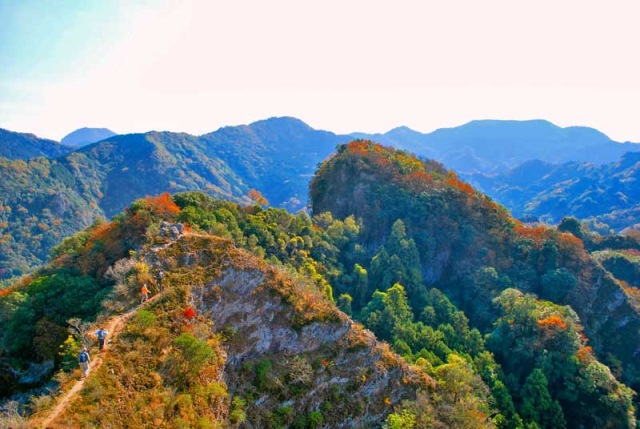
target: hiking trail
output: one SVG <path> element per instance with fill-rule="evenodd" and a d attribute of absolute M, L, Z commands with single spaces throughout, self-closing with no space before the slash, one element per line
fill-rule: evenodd
<path fill-rule="evenodd" d="M 157 300 L 160 296 L 164 295 L 164 291 L 160 291 L 143 303 L 136 306 L 130 309 L 124 313 L 110 319 L 106 327 L 109 334 L 104 352 L 92 355 L 88 375 L 76 381 L 73 387 L 59 397 L 54 399 L 57 404 L 52 409 L 46 417 L 34 419 L 31 423 L 34 427 L 45 429 L 53 429 L 58 427 L 53 423 L 56 419 L 70 404 L 77 394 L 83 387 L 86 380 L 90 377 L 92 372 L 97 369 L 102 365 L 104 357 L 109 351 L 117 339 L 118 335 L 122 328 L 124 322 L 134 314 L 141 308 Z M 208 234 L 202 234 L 186 232 L 177 238 L 162 245 L 151 247 L 151 252 L 155 253 L 175 244 L 182 236 L 208 237 Z"/>
<path fill-rule="evenodd" d="M 117 337 L 123 326 L 123 322 L 127 320 L 141 308 L 153 302 L 164 294 L 158 293 L 143 303 L 132 308 L 120 315 L 112 318 L 106 326 L 106 328 L 109 333 L 107 344 L 103 352 L 92 355 L 88 375 L 75 382 L 75 385 L 60 397 L 56 399 L 57 404 L 41 422 L 34 421 L 34 427 L 38 427 L 44 429 L 53 429 L 57 427 L 53 422 L 64 411 L 84 385 L 85 381 L 90 377 L 92 372 L 97 369 L 102 365 L 104 356 L 109 350 L 117 339 Z"/>

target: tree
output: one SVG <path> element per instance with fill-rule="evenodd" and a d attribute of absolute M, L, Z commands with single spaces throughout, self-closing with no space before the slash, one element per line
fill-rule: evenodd
<path fill-rule="evenodd" d="M 349 294 L 346 293 L 342 293 L 338 298 L 337 306 L 338 304 L 338 306 L 345 314 L 350 315 L 352 314 L 352 304 L 351 306 L 353 299 Z"/>
<path fill-rule="evenodd" d="M 393 334 L 394 330 L 399 329 L 412 323 L 413 315 L 410 307 L 408 303 L 406 293 L 403 286 L 397 283 L 385 292 L 376 291 L 371 301 L 362 311 L 361 317 L 367 327 L 373 331 L 380 338 L 393 343 Z"/>
<path fill-rule="evenodd" d="M 407 237 L 404 221 L 398 219 L 393 225 L 388 239 L 371 261 L 371 274 L 370 281 L 377 287 L 383 289 L 399 282 L 405 285 L 410 301 L 416 305 L 420 306 L 423 299 L 422 295 L 425 291 L 420 270 L 420 257 L 414 240 Z"/>
<path fill-rule="evenodd" d="M 568 232 L 572 234 L 578 238 L 583 239 L 585 235 L 585 229 L 581 223 L 577 218 L 572 216 L 563 217 L 558 225 L 557 229 L 562 232 Z"/>
<path fill-rule="evenodd" d="M 566 425 L 563 412 L 557 401 L 552 401 L 548 388 L 548 382 L 543 372 L 539 368 L 535 368 L 527 378 L 522 390 L 522 403 L 521 412 L 524 419 L 537 423 L 541 428 L 550 429 L 565 429 Z"/>

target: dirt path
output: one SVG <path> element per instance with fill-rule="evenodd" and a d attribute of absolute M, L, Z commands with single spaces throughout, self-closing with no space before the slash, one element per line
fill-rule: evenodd
<path fill-rule="evenodd" d="M 112 318 L 106 326 L 107 331 L 109 332 L 108 343 L 103 352 L 92 356 L 89 371 L 88 377 L 78 380 L 73 387 L 61 396 L 57 401 L 56 405 L 45 419 L 40 423 L 34 422 L 34 427 L 39 427 L 45 429 L 52 429 L 57 426 L 51 424 L 68 406 L 75 396 L 82 388 L 85 382 L 94 370 L 98 369 L 103 364 L 103 358 L 117 337 L 123 326 L 123 322 L 130 318 L 139 309 L 157 300 L 163 294 L 157 294 L 143 304 L 139 305 L 116 317 Z"/>
<path fill-rule="evenodd" d="M 53 422 L 70 404 L 77 394 L 83 387 L 86 379 L 91 376 L 91 372 L 97 369 L 102 365 L 105 355 L 109 350 L 116 339 L 123 326 L 123 323 L 135 313 L 139 309 L 153 302 L 164 294 L 158 293 L 143 304 L 137 306 L 118 316 L 112 318 L 106 326 L 106 328 L 109 333 L 107 346 L 104 352 L 92 355 L 88 377 L 78 380 L 71 389 L 64 393 L 61 397 L 57 398 L 55 406 L 44 419 L 34 419 L 31 423 L 33 427 L 45 429 L 53 429 L 57 426 Z M 156 246 L 150 250 L 155 253 L 176 243 L 176 239 L 171 241 L 161 246 Z M 210 236 L 205 234 L 195 234 L 190 232 L 183 235 L 202 236 Z"/>

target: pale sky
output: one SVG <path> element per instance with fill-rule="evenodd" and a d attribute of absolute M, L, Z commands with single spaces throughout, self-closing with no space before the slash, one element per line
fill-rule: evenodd
<path fill-rule="evenodd" d="M 58 140 L 78 127 L 106 127 L 120 133 L 165 130 L 203 134 L 223 126 L 247 123 L 273 116 L 296 116 L 316 128 L 342 133 L 355 131 L 383 132 L 402 124 L 423 132 L 462 124 L 474 119 L 547 119 L 561 126 L 584 125 L 599 129 L 615 140 L 640 142 L 640 1 L 562 0 L 438 0 L 321 0 L 194 0 L 190 1 L 112 0 L 0 0 L 0 127 Z"/>

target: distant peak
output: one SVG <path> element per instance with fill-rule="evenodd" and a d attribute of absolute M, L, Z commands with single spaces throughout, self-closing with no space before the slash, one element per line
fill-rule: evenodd
<path fill-rule="evenodd" d="M 263 125 L 261 124 L 280 125 L 290 125 L 303 126 L 307 128 L 312 128 L 303 121 L 297 118 L 289 116 L 283 116 L 281 117 L 272 117 L 262 120 L 256 121 L 250 124 L 250 126 Z"/>
<path fill-rule="evenodd" d="M 392 129 L 387 132 L 386 134 L 400 134 L 413 133 L 417 133 L 419 132 L 408 127 L 403 125 L 404 126 L 399 126 Z"/>
<path fill-rule="evenodd" d="M 116 133 L 106 128 L 95 128 L 83 127 L 72 132 L 65 136 L 61 141 L 62 144 L 74 147 L 80 147 L 100 141 L 117 135 Z"/>
<path fill-rule="evenodd" d="M 473 120 L 463 125 L 463 127 L 470 126 L 472 127 L 477 126 L 530 126 L 534 127 L 557 128 L 562 128 L 558 126 L 547 120 L 541 119 L 528 119 L 524 120 L 508 119 L 509 120 L 501 119 L 482 119 L 480 120 Z"/>

